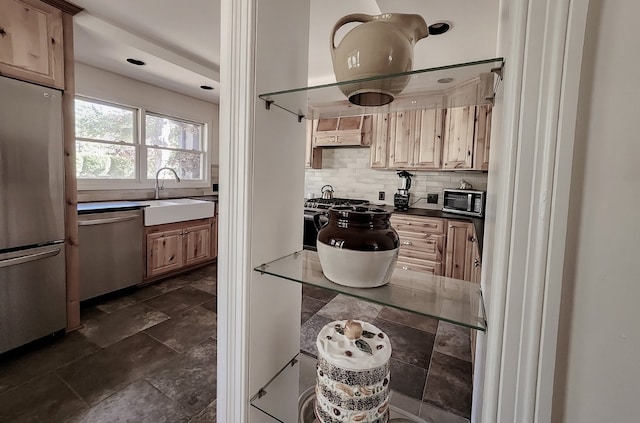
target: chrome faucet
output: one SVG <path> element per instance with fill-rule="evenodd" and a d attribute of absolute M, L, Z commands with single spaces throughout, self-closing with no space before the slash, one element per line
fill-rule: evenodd
<path fill-rule="evenodd" d="M 173 168 L 167 167 L 162 167 L 157 171 L 155 179 L 155 199 L 159 199 L 159 190 L 164 189 L 164 185 L 160 186 L 159 181 L 159 174 L 164 170 L 168 170 L 172 172 L 174 174 L 176 182 L 180 182 L 180 179 L 176 172 Z"/>

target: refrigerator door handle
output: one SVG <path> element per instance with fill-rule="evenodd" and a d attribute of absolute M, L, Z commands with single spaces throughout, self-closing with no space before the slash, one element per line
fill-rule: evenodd
<path fill-rule="evenodd" d="M 61 251 L 60 246 L 50 250 L 26 255 L 8 259 L 0 260 L 0 268 L 8 267 L 23 264 L 28 262 L 35 261 L 51 257 L 58 255 Z"/>
<path fill-rule="evenodd" d="M 79 226 L 85 226 L 105 224 L 120 222 L 132 220 L 138 218 L 137 214 L 136 216 L 131 216 L 119 217 L 99 219 L 84 220 L 80 220 L 78 223 Z"/>

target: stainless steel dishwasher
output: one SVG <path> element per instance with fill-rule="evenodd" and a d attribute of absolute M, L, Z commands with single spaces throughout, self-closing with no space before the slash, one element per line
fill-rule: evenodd
<path fill-rule="evenodd" d="M 80 283 L 80 300 L 84 300 L 138 284 L 142 281 L 143 269 L 143 214 L 140 210 L 79 214 L 79 235 Z"/>

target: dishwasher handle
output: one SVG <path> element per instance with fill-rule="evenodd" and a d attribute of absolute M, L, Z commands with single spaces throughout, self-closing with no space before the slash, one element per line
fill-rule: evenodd
<path fill-rule="evenodd" d="M 103 219 L 80 220 L 78 223 L 79 226 L 87 226 L 114 223 L 132 220 L 138 219 L 140 216 L 123 216 L 125 217 L 101 218 Z"/>
<path fill-rule="evenodd" d="M 0 268 L 8 267 L 18 265 L 51 257 L 55 256 L 59 254 L 61 250 L 59 247 L 54 249 L 47 251 L 36 253 L 26 255 L 8 259 L 0 260 Z"/>

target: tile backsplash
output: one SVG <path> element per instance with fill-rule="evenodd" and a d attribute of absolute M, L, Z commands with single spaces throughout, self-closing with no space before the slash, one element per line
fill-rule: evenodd
<path fill-rule="evenodd" d="M 382 204 L 393 205 L 393 196 L 397 191 L 399 179 L 395 170 L 377 170 L 369 168 L 370 154 L 370 148 L 324 148 L 323 153 L 323 169 L 307 169 L 305 173 L 305 197 L 312 195 L 320 198 L 322 185 L 331 184 L 334 190 L 334 197 L 366 199 L 375 204 Z M 447 188 L 458 188 L 461 178 L 471 183 L 474 189 L 487 190 L 487 173 L 475 171 L 438 172 L 416 171 L 409 171 L 414 174 L 410 191 L 412 207 L 438 209 L 442 209 L 442 189 Z M 427 195 L 433 193 L 438 194 L 438 204 L 427 204 L 426 199 Z M 378 200 L 379 191 L 385 191 L 385 201 Z"/>

